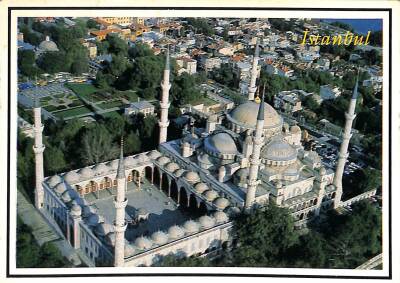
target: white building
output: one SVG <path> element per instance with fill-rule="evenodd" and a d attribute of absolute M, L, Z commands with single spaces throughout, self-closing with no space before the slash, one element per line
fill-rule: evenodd
<path fill-rule="evenodd" d="M 135 115 L 139 113 L 142 113 L 145 117 L 149 115 L 154 115 L 154 109 L 155 109 L 154 105 L 153 105 L 147 101 L 137 101 L 139 102 L 132 103 L 127 107 L 125 108 L 124 113 L 126 116 Z"/>
<path fill-rule="evenodd" d="M 320 96 L 322 100 L 327 100 L 334 99 L 341 95 L 341 92 L 338 87 L 329 85 L 324 85 L 320 86 Z"/>

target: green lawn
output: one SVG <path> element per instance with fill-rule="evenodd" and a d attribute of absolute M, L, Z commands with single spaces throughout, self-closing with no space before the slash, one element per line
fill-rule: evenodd
<path fill-rule="evenodd" d="M 129 90 L 125 90 L 127 91 L 119 91 L 115 93 L 119 96 L 117 97 L 123 97 L 131 102 L 137 102 L 139 97 L 135 91 Z"/>
<path fill-rule="evenodd" d="M 84 106 L 80 106 L 82 107 L 78 107 L 53 113 L 57 118 L 63 118 L 63 119 L 78 115 L 86 114 L 92 112 L 90 109 Z"/>
<path fill-rule="evenodd" d="M 212 105 L 217 103 L 217 102 L 207 97 L 202 97 L 198 99 L 191 103 L 193 105 L 202 104 L 202 103 L 207 106 Z"/>
<path fill-rule="evenodd" d="M 94 86 L 90 84 L 82 83 L 66 83 L 65 86 L 69 88 L 75 93 L 83 98 L 89 100 L 87 101 L 92 101 L 94 102 L 99 101 L 93 94 L 98 91 L 100 90 Z"/>
<path fill-rule="evenodd" d="M 107 112 L 109 113 L 100 114 L 105 118 L 117 118 L 122 116 L 117 112 L 115 111 L 111 111 L 113 112 Z"/>
<path fill-rule="evenodd" d="M 97 104 L 97 106 L 103 109 L 107 109 L 116 107 L 120 107 L 125 104 L 122 101 L 118 100 L 114 100 L 114 101 L 99 103 L 101 104 Z"/>

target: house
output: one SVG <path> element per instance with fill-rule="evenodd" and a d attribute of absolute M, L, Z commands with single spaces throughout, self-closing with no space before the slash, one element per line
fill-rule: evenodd
<path fill-rule="evenodd" d="M 153 115 L 154 113 L 155 108 L 154 105 L 153 105 L 147 101 L 137 101 L 139 102 L 131 103 L 126 109 L 125 107 L 124 113 L 126 116 L 135 115 L 139 113 L 142 113 L 145 117 L 149 115 Z"/>
<path fill-rule="evenodd" d="M 286 113 L 293 113 L 302 110 L 301 100 L 300 99 L 299 94 L 295 91 L 282 91 L 278 93 L 278 94 L 274 96 L 274 108 L 282 111 Z"/>
<path fill-rule="evenodd" d="M 325 100 L 334 99 L 341 95 L 341 92 L 338 87 L 334 86 L 332 86 L 328 84 L 329 85 L 324 85 L 320 86 L 320 96 L 322 100 Z"/>

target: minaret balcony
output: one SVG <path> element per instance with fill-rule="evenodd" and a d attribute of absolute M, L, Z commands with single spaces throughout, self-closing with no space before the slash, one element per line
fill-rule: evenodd
<path fill-rule="evenodd" d="M 127 206 L 128 200 L 126 197 L 124 200 L 125 201 L 119 202 L 115 199 L 117 198 L 115 196 L 114 201 L 114 205 L 116 209 L 121 208 L 125 208 Z"/>

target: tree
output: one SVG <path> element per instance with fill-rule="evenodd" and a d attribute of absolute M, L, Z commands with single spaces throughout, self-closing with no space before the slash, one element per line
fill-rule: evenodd
<path fill-rule="evenodd" d="M 157 263 L 153 264 L 153 266 L 162 267 L 208 267 L 213 266 L 209 259 L 205 258 L 194 257 L 182 258 L 172 254 L 170 255 L 164 256 L 160 258 L 159 259 Z"/>
<path fill-rule="evenodd" d="M 234 230 L 235 236 L 238 240 L 238 245 L 233 251 L 233 266 L 262 266 L 264 267 L 281 265 L 284 261 L 286 252 L 297 242 L 298 236 L 294 229 L 294 220 L 287 209 L 279 208 L 272 204 L 263 209 L 259 209 L 250 214 L 241 214 L 234 222 Z"/>
<path fill-rule="evenodd" d="M 155 89 L 151 87 L 147 88 L 145 88 L 142 92 L 142 94 L 143 98 L 147 100 L 154 99 L 155 95 L 155 93 L 157 93 L 156 89 Z"/>
<path fill-rule="evenodd" d="M 112 136 L 103 125 L 96 125 L 86 129 L 82 136 L 80 148 L 80 156 L 82 163 L 86 165 L 95 164 L 118 157 L 118 148 L 112 141 Z"/>
<path fill-rule="evenodd" d="M 88 19 L 86 23 L 86 27 L 90 29 L 94 29 L 97 28 L 98 25 L 96 21 L 92 19 Z"/>
<path fill-rule="evenodd" d="M 46 150 L 44 152 L 44 160 L 45 170 L 47 173 L 47 175 L 52 174 L 59 173 L 68 167 L 67 166 L 66 161 L 63 153 L 59 148 L 51 146 L 47 146 Z"/>
<path fill-rule="evenodd" d="M 39 71 L 39 70 L 35 65 L 35 56 L 34 51 L 30 50 L 18 50 L 18 68 L 21 73 L 26 76 L 31 78 L 38 75 Z"/>
<path fill-rule="evenodd" d="M 134 133 L 135 132 L 130 132 L 128 136 L 126 137 L 124 145 L 124 153 L 128 155 L 134 154 L 140 152 L 141 148 L 141 140 L 138 132 Z"/>
<path fill-rule="evenodd" d="M 113 54 L 119 56 L 127 56 L 128 48 L 128 46 L 126 42 L 122 39 L 116 35 L 112 34 L 108 34 L 106 38 L 107 42 L 108 40 L 109 46 L 108 51 Z"/>
<path fill-rule="evenodd" d="M 65 58 L 65 53 L 61 51 L 56 51 L 58 52 L 47 52 L 43 54 L 38 63 L 40 68 L 46 72 L 52 74 L 56 72 L 65 71 L 69 71 L 69 66 L 66 65 Z"/>
<path fill-rule="evenodd" d="M 76 74 L 74 75 L 79 75 L 83 73 L 88 71 L 88 65 L 87 60 L 83 61 L 81 60 L 77 60 L 73 62 L 71 66 L 71 73 Z"/>
<path fill-rule="evenodd" d="M 110 45 L 108 41 L 106 40 L 102 41 L 97 41 L 96 43 L 97 49 L 97 53 L 100 55 L 108 54 L 108 50 Z"/>

